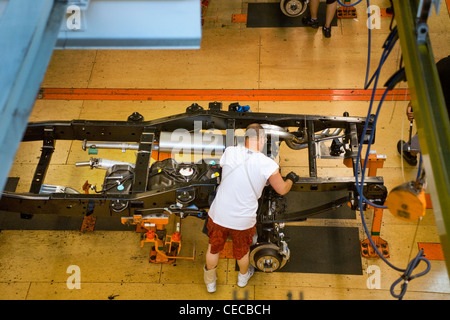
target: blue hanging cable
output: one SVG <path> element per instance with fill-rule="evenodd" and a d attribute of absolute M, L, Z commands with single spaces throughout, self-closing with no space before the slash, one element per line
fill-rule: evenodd
<path fill-rule="evenodd" d="M 364 229 L 372 246 L 380 258 L 389 266 L 395 270 L 403 273 L 400 278 L 393 283 L 390 289 L 391 295 L 396 298 L 402 299 L 406 292 L 407 288 L 408 282 L 415 278 L 420 277 L 428 273 L 431 268 L 430 262 L 423 256 L 423 250 L 420 250 L 416 257 L 409 263 L 406 269 L 399 268 L 393 265 L 384 257 L 375 244 L 371 237 L 364 218 L 364 202 L 374 207 L 383 208 L 387 207 L 373 204 L 364 197 L 363 192 L 363 187 L 365 172 L 367 165 L 367 161 L 374 135 L 375 130 L 372 130 L 369 137 L 365 158 L 361 173 L 361 183 L 359 183 L 358 176 L 358 169 L 354 170 L 356 187 L 359 194 L 358 204 L 362 223 Z M 383 65 L 397 40 L 396 27 L 388 37 L 384 45 L 384 49 L 378 66 L 372 78 L 367 83 L 369 68 L 369 58 L 367 64 L 365 90 L 374 80 L 374 86 L 368 112 L 361 139 L 358 149 L 356 165 L 359 165 L 362 150 L 362 146 L 366 135 L 377 85 L 382 65 Z M 380 100 L 377 110 L 373 119 L 373 127 L 375 129 L 381 107 L 388 92 L 391 88 L 391 84 L 395 84 L 401 74 L 399 73 L 392 78 L 386 88 Z M 414 270 L 422 260 L 427 264 L 426 270 L 415 275 L 411 275 Z M 403 281 L 400 294 L 394 294 L 395 287 Z M 419 166 L 418 179 L 420 176 L 422 158 L 420 158 Z M 369 42 L 370 40 L 370 23 L 369 21 Z M 370 41 L 369 48 L 368 57 L 370 53 Z M 367 3 L 369 7 L 369 1 Z"/>
<path fill-rule="evenodd" d="M 374 87 L 372 91 L 371 100 L 369 106 L 368 112 L 362 134 L 360 144 L 358 150 L 356 161 L 356 165 L 359 166 L 360 160 L 361 158 L 362 146 L 364 142 L 368 128 L 369 120 L 372 110 L 373 103 L 376 91 L 376 88 L 381 70 L 382 65 L 383 65 L 390 53 L 395 43 L 398 38 L 396 37 L 397 29 L 394 29 L 389 35 L 387 40 L 384 45 L 384 49 L 378 66 L 373 77 L 371 78 L 370 83 L 374 78 Z M 357 190 L 360 196 L 360 198 L 364 198 L 363 192 L 363 181 L 365 170 L 367 163 L 368 153 L 370 149 L 370 145 L 373 138 L 374 129 L 372 130 L 371 137 L 368 142 L 368 146 L 367 150 L 366 157 L 363 168 L 361 186 L 360 185 L 358 177 L 358 169 L 354 169 Z M 380 101 L 379 108 L 381 107 L 382 102 L 383 102 L 388 90 L 386 89 Z M 375 207 L 387 208 L 386 207 L 377 205 L 372 203 L 366 199 L 369 204 Z M 375 122 L 373 126 L 375 129 Z"/>
<path fill-rule="evenodd" d="M 364 229 L 372 246 L 377 253 L 380 258 L 390 267 L 395 270 L 403 273 L 399 279 L 394 282 L 391 286 L 390 291 L 392 296 L 401 300 L 406 293 L 408 282 L 415 278 L 420 277 L 426 274 L 430 271 L 431 267 L 430 263 L 423 255 L 423 250 L 420 250 L 416 257 L 409 263 L 406 269 L 402 269 L 395 266 L 390 263 L 382 254 L 379 250 L 376 245 L 373 241 L 368 230 L 363 213 L 364 212 L 363 203 L 364 198 L 360 195 L 358 204 L 361 217 L 361 221 Z M 427 269 L 413 276 L 412 273 L 422 260 L 427 264 Z M 388 87 L 385 91 L 377 109 L 374 120 L 374 126 L 375 126 L 381 107 L 383 101 L 388 91 Z M 403 281 L 400 294 L 396 295 L 394 291 L 396 286 Z M 371 142 L 373 139 L 373 131 L 372 131 L 369 144 L 368 149 L 369 150 Z M 364 171 L 367 164 L 365 162 Z M 360 189 L 357 191 L 362 193 Z"/>
<path fill-rule="evenodd" d="M 408 283 L 415 278 L 422 276 L 429 272 L 431 268 L 431 264 L 423 255 L 423 249 L 421 249 L 418 254 L 408 265 L 405 271 L 400 278 L 397 279 L 391 286 L 390 291 L 392 296 L 401 300 L 406 293 Z M 418 265 L 422 260 L 427 264 L 427 268 L 423 271 L 415 275 L 411 275 L 413 271 Z M 397 285 L 402 282 L 400 294 L 395 294 L 394 290 Z"/>
<path fill-rule="evenodd" d="M 366 90 L 369 84 L 368 81 L 368 77 L 370 68 L 371 52 L 371 24 L 370 13 L 371 12 L 367 11 L 368 17 L 368 46 L 367 59 L 366 68 L 365 85 L 364 87 Z M 339 0 L 336 1 L 342 6 L 347 7 L 351 7 L 356 5 L 363 1 L 361 0 L 360 0 L 353 4 L 347 5 L 343 3 Z M 366 0 L 367 8 L 371 7 L 370 6 L 370 1 Z"/>
<path fill-rule="evenodd" d="M 423 250 L 420 250 L 416 257 L 409 263 L 406 269 L 399 268 L 391 264 L 381 253 L 373 241 L 368 230 L 363 214 L 364 210 L 364 202 L 374 207 L 383 208 L 387 207 L 374 204 L 364 197 L 363 191 L 363 187 L 365 172 L 367 165 L 367 160 L 374 135 L 375 130 L 372 130 L 369 139 L 364 162 L 361 173 L 361 183 L 359 183 L 358 176 L 358 170 L 354 169 L 356 188 L 359 195 L 358 203 L 362 224 L 364 229 L 372 246 L 382 260 L 393 269 L 403 273 L 401 277 L 393 283 L 390 289 L 391 295 L 396 298 L 402 299 L 406 292 L 408 282 L 415 278 L 422 276 L 429 272 L 431 266 L 429 261 L 423 257 Z M 369 81 L 368 80 L 370 66 L 371 42 L 370 13 L 368 10 L 368 48 L 365 83 L 364 89 L 367 89 L 374 80 L 374 86 L 367 116 L 358 150 L 356 165 L 359 165 L 360 161 L 363 143 L 366 135 L 372 108 L 378 80 L 382 66 L 389 55 L 397 39 L 397 31 L 395 27 L 386 40 L 381 58 L 378 67 Z M 381 98 L 375 115 L 373 121 L 373 127 L 375 129 L 381 107 L 387 93 L 392 88 L 388 85 Z M 427 268 L 422 272 L 415 275 L 411 275 L 413 271 L 422 260 L 427 264 Z M 340 0 L 336 0 L 340 5 L 346 7 L 350 7 L 359 4 L 362 0 L 356 2 L 348 5 L 343 3 Z M 395 294 L 394 289 L 403 280 L 400 294 Z M 422 155 L 420 155 L 419 170 L 417 177 L 419 180 L 421 169 Z M 369 0 L 367 0 L 367 7 L 370 7 Z M 398 79 L 394 76 L 392 83 Z"/>
<path fill-rule="evenodd" d="M 366 69 L 365 84 L 364 88 L 366 89 L 368 86 L 368 78 L 370 69 L 371 51 L 371 23 L 370 14 L 368 11 L 368 49 L 367 58 Z M 370 7 L 370 3 L 369 0 L 367 0 L 367 5 L 368 9 Z"/>
<path fill-rule="evenodd" d="M 383 45 L 384 50 L 382 54 L 381 60 L 379 65 L 369 81 L 366 80 L 365 86 L 364 88 L 367 89 L 371 83 L 374 79 L 376 77 L 379 75 L 379 72 L 385 60 L 390 53 L 394 46 L 398 38 L 397 28 L 395 27 L 391 32 Z M 370 32 L 370 18 L 369 20 L 369 34 Z M 367 79 L 367 73 L 366 75 L 366 79 Z"/>
<path fill-rule="evenodd" d="M 371 113 L 377 85 L 379 77 L 381 70 L 381 68 L 392 50 L 397 40 L 397 29 L 395 28 L 390 34 L 385 42 L 383 46 L 384 49 L 378 66 L 374 74 L 369 82 L 367 86 L 375 79 L 374 86 L 372 92 L 371 99 L 367 116 L 368 120 L 371 114 Z M 366 135 L 369 122 L 367 120 L 364 127 L 360 145 L 362 145 L 364 141 Z M 360 160 L 360 151 L 357 157 L 357 165 Z M 387 91 L 382 98 L 381 102 L 383 101 Z M 356 175 L 357 177 L 357 170 Z"/>
<path fill-rule="evenodd" d="M 361 180 L 360 185 L 358 191 L 365 202 L 374 207 L 386 209 L 386 206 L 378 205 L 373 203 L 367 199 L 365 197 L 362 190 L 364 182 L 365 174 L 367 166 L 367 162 L 369 157 L 370 151 L 371 146 L 374 138 L 375 130 L 372 130 L 370 135 L 366 152 L 361 174 Z M 393 77 L 391 78 L 389 83 L 387 83 L 387 87 L 384 92 L 381 98 L 375 115 L 373 121 L 373 126 L 375 129 L 377 122 L 378 118 L 381 107 L 390 88 L 392 83 L 396 83 L 403 75 L 402 73 L 398 73 Z M 362 150 L 362 143 L 361 143 L 358 150 L 359 154 Z"/>

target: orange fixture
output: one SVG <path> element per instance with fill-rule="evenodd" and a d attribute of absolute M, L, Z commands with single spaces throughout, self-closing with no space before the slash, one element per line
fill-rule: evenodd
<path fill-rule="evenodd" d="M 386 241 L 380 237 L 381 224 L 382 224 L 383 209 L 379 208 L 373 208 L 373 219 L 371 233 L 371 238 L 376 247 L 385 258 L 389 258 L 389 247 L 387 241 Z M 361 253 L 363 257 L 370 258 L 377 258 L 378 256 L 369 239 L 364 239 L 366 240 L 361 241 Z"/>
<path fill-rule="evenodd" d="M 371 232 L 371 238 L 373 242 L 385 258 L 389 258 L 389 247 L 387 241 L 386 241 L 380 237 L 381 225 L 382 225 L 383 209 L 379 208 L 373 208 L 373 218 Z M 376 176 L 377 168 L 382 168 L 386 159 L 386 156 L 373 153 L 368 155 L 367 162 L 368 176 Z M 370 258 L 377 258 L 378 256 L 369 239 L 364 239 L 366 240 L 361 241 L 361 253 L 363 257 Z M 344 159 L 344 164 L 348 167 L 352 167 L 352 159 Z M 363 164 L 365 160 L 361 160 L 361 164 Z"/>
<path fill-rule="evenodd" d="M 353 6 L 347 7 L 349 6 L 342 6 L 337 9 L 337 17 L 341 19 L 344 18 L 357 18 L 357 15 L 355 7 Z M 345 0 L 344 3 L 346 5 L 350 5 L 351 1 Z"/>
<path fill-rule="evenodd" d="M 176 259 L 188 259 L 193 260 L 195 256 L 195 247 L 192 257 L 185 257 L 177 256 L 181 249 L 181 234 L 178 226 L 176 231 L 171 235 L 166 235 L 166 226 L 169 222 L 169 214 L 152 214 L 145 216 L 136 214 L 132 217 L 122 217 L 121 222 L 124 224 L 132 224 L 136 225 L 136 232 L 142 233 L 141 243 L 140 247 L 143 247 L 145 243 L 151 243 L 152 245 L 149 260 L 152 263 L 174 263 Z"/>
<path fill-rule="evenodd" d="M 427 207 L 427 202 L 425 192 L 422 184 L 414 181 L 409 181 L 392 189 L 389 194 L 385 202 L 385 204 L 390 212 L 396 217 L 405 221 L 413 221 L 421 218 L 425 215 Z"/>

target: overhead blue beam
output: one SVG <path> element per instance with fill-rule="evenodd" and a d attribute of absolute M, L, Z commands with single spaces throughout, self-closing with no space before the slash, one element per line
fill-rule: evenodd
<path fill-rule="evenodd" d="M 200 0 L 142 0 L 138 1 L 100 0 L 0 0 L 0 164 L 0 192 L 3 191 L 14 157 L 22 138 L 41 83 L 43 79 L 54 49 L 115 49 L 195 49 L 200 48 L 201 34 L 201 11 Z"/>
<path fill-rule="evenodd" d="M 62 25 L 55 49 L 200 49 L 202 31 L 201 24 L 201 0 L 142 0 L 138 1 L 124 0 L 91 0 L 84 10 L 82 6 L 70 5 L 67 10 L 66 19 Z"/>
<path fill-rule="evenodd" d="M 3 191 L 16 152 L 24 134 L 35 99 L 51 58 L 67 4 L 67 0 L 10 0 L 7 4 L 0 19 L 0 150 L 0 190 Z"/>

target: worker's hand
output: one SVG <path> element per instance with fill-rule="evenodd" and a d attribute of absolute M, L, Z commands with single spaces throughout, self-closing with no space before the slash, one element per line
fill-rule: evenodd
<path fill-rule="evenodd" d="M 294 183 L 295 183 L 299 180 L 299 176 L 295 173 L 294 172 L 290 172 L 286 177 L 286 179 L 288 179 L 292 181 Z"/>
<path fill-rule="evenodd" d="M 406 110 L 407 117 L 409 121 L 413 121 L 414 117 L 413 109 L 412 108 L 411 104 L 408 104 L 407 111 Z"/>

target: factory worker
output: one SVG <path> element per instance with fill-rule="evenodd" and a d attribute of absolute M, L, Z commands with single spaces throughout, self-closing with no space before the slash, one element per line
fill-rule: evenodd
<path fill-rule="evenodd" d="M 209 219 L 207 224 L 209 243 L 206 255 L 206 264 L 204 268 L 204 279 L 208 292 L 216 292 L 216 270 L 220 254 L 229 235 L 232 240 L 234 257 L 237 261 L 239 270 L 237 283 L 239 287 L 245 287 L 248 281 L 254 272 L 254 268 L 249 262 L 250 249 L 256 230 L 256 214 L 258 206 L 258 201 L 268 181 L 276 192 L 283 195 L 289 192 L 293 184 L 300 178 L 293 172 L 289 173 L 284 181 L 281 175 L 278 164 L 272 159 L 262 153 L 266 141 L 266 137 L 262 126 L 258 124 L 252 124 L 247 127 L 245 137 L 245 146 L 235 146 L 227 147 L 220 160 L 220 164 L 222 168 L 222 178 L 214 200 L 210 207 L 209 214 Z"/>

